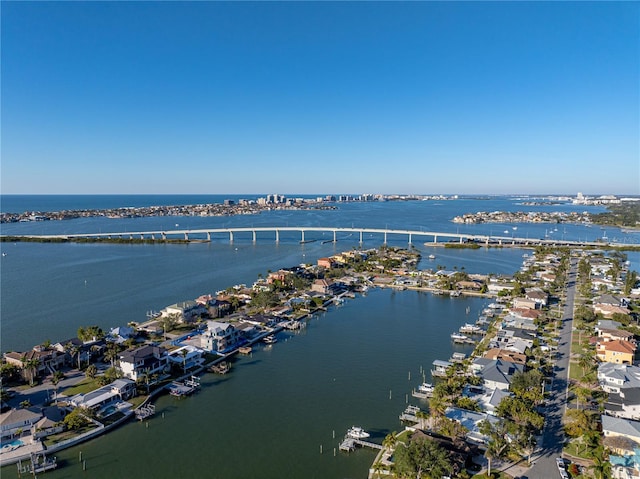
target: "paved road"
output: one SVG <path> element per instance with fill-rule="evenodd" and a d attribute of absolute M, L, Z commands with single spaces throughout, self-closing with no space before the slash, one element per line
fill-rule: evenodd
<path fill-rule="evenodd" d="M 550 390 L 551 396 L 547 402 L 545 414 L 545 425 L 542 436 L 542 440 L 536 452 L 535 463 L 525 475 L 530 478 L 560 478 L 555 459 L 561 455 L 564 441 L 564 434 L 562 426 L 562 418 L 566 408 L 567 398 L 568 373 L 571 343 L 571 339 L 578 259 L 572 258 L 567 280 L 566 300 L 562 316 L 562 326 L 559 332 L 558 354 Z"/>

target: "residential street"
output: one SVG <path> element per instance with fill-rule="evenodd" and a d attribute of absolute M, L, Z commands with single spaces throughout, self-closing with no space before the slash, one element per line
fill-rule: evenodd
<path fill-rule="evenodd" d="M 548 399 L 545 414 L 546 419 L 541 442 L 538 446 L 534 459 L 534 465 L 527 471 L 526 478 L 551 478 L 560 476 L 555 459 L 561 455 L 564 441 L 564 435 L 562 425 L 562 418 L 566 408 L 568 391 L 567 390 L 572 327 L 576 284 L 577 267 L 578 259 L 572 258 L 567 280 L 566 300 L 562 316 L 562 326 L 560 330 L 556 364 L 550 390 L 552 396 Z"/>

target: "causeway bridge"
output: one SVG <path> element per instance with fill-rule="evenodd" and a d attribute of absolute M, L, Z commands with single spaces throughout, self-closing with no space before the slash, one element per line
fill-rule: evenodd
<path fill-rule="evenodd" d="M 474 243 L 482 245 L 495 245 L 532 247 L 541 245 L 579 247 L 629 246 L 628 244 L 596 241 L 592 242 L 569 240 L 527 238 L 511 236 L 501 236 L 415 230 L 376 228 L 301 226 L 264 226 L 262 227 L 246 227 L 166 230 L 122 232 L 78 233 L 46 235 L 20 235 L 21 237 L 46 240 L 51 239 L 64 239 L 68 240 L 83 239 L 149 239 L 154 240 L 183 239 L 187 241 L 211 241 L 214 236 L 228 237 L 230 243 L 239 238 L 250 238 L 255 243 L 258 239 L 258 233 L 261 233 L 260 239 L 269 236 L 279 243 L 281 233 L 292 232 L 300 234 L 300 244 L 315 241 L 334 242 L 357 236 L 360 244 L 364 243 L 365 235 L 377 235 L 386 245 L 389 238 L 404 238 L 410 245 L 417 239 L 426 244 L 441 245 L 447 243 Z M 323 238 L 312 237 L 314 233 L 322 233 Z M 332 239 L 326 239 L 327 232 Z"/>

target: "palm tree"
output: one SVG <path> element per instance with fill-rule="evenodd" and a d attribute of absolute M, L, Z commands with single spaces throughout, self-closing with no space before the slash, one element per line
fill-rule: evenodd
<path fill-rule="evenodd" d="M 183 361 L 183 373 L 186 374 L 186 358 L 188 353 L 185 348 L 181 350 L 181 354 Z"/>
<path fill-rule="evenodd" d="M 383 441 L 382 445 L 390 452 L 394 448 L 397 443 L 397 439 L 396 437 L 397 433 L 398 432 L 394 431 L 393 432 L 387 435 Z"/>
<path fill-rule="evenodd" d="M 116 343 L 112 343 L 110 342 L 107 346 L 106 353 L 105 351 L 104 358 L 109 361 L 110 361 L 111 367 L 114 367 L 114 363 L 117 358 L 118 358 L 119 349 Z"/>
<path fill-rule="evenodd" d="M 64 377 L 64 374 L 60 371 L 56 370 L 53 374 L 51 379 L 51 383 L 54 385 L 55 391 L 55 404 L 57 405 L 58 390 L 58 386 L 60 382 Z"/>
<path fill-rule="evenodd" d="M 32 386 L 34 385 L 34 381 L 37 374 L 37 370 L 41 363 L 38 358 L 27 359 L 25 354 L 21 359 L 25 372 L 28 376 L 29 380 L 29 385 Z"/>
<path fill-rule="evenodd" d="M 98 371 L 96 366 L 93 364 L 92 364 L 88 366 L 85 372 L 86 377 L 90 379 L 94 379 L 96 376 Z"/>

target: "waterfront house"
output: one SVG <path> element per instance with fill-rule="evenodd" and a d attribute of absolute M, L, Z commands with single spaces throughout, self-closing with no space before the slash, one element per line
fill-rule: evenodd
<path fill-rule="evenodd" d="M 495 389 L 508 390 L 514 374 L 524 372 L 524 365 L 502 360 L 501 359 L 493 360 L 486 358 L 476 358 L 471 365 L 473 371 L 482 378 L 485 388 L 490 389 Z"/>
<path fill-rule="evenodd" d="M 207 351 L 217 353 L 227 353 L 239 345 L 240 335 L 237 329 L 231 324 L 223 322 L 211 321 L 207 321 L 207 328 L 201 336 L 201 347 Z"/>
<path fill-rule="evenodd" d="M 485 420 L 495 425 L 500 420 L 497 417 L 489 414 L 470 411 L 464 409 L 453 407 L 448 407 L 445 411 L 445 416 L 450 419 L 455 421 L 462 425 L 469 432 L 465 435 L 467 440 L 477 444 L 485 444 L 488 442 L 489 438 L 480 432 L 480 423 Z"/>
<path fill-rule="evenodd" d="M 513 299 L 513 305 L 515 309 L 530 309 L 534 310 L 539 307 L 539 303 L 538 303 L 532 299 L 525 298 L 521 297 L 518 297 Z"/>
<path fill-rule="evenodd" d="M 8 364 L 12 364 L 16 366 L 20 369 L 25 380 L 30 380 L 32 373 L 34 378 L 43 375 L 51 374 L 57 370 L 64 366 L 67 358 L 66 354 L 55 349 L 51 348 L 46 349 L 40 346 L 35 346 L 32 350 L 25 352 L 11 352 L 5 353 L 3 357 Z M 31 363 L 35 364 L 33 368 L 28 368 L 27 365 Z"/>
<path fill-rule="evenodd" d="M 10 439 L 16 436 L 20 436 L 28 431 L 32 436 L 35 432 L 35 424 L 42 418 L 42 414 L 31 409 L 12 409 L 4 413 L 0 414 L 0 436 L 1 440 Z"/>
<path fill-rule="evenodd" d="M 636 348 L 635 344 L 628 341 L 620 340 L 615 340 L 611 341 L 606 341 L 598 342 L 596 349 L 596 356 L 601 361 L 622 364 L 633 364 Z"/>
<path fill-rule="evenodd" d="M 333 281 L 330 279 L 316 279 L 313 283 L 311 287 L 311 291 L 323 294 L 329 294 L 332 289 Z"/>
<path fill-rule="evenodd" d="M 128 326 L 121 326 L 110 329 L 108 336 L 108 340 L 114 342 L 118 344 L 122 344 L 128 340 L 134 338 L 136 335 L 135 331 L 132 327 Z"/>
<path fill-rule="evenodd" d="M 501 360 L 514 363 L 519 364 L 524 366 L 526 364 L 527 356 L 516 352 L 499 348 L 492 348 L 485 352 L 483 356 L 488 359 L 493 360 Z"/>
<path fill-rule="evenodd" d="M 196 299 L 196 302 L 207 310 L 204 314 L 211 318 L 217 318 L 225 316 L 230 311 L 231 307 L 231 303 L 217 298 L 210 295 L 202 295 Z"/>
<path fill-rule="evenodd" d="M 69 403 L 76 407 L 79 407 L 97 412 L 98 411 L 117 402 L 125 401 L 135 396 L 136 392 L 136 383 L 132 380 L 126 378 L 122 378 L 116 380 L 109 384 L 100 388 L 85 394 L 77 394 L 69 399 Z"/>
<path fill-rule="evenodd" d="M 202 315 L 206 315 L 207 311 L 205 307 L 195 301 L 184 301 L 166 307 L 161 312 L 161 317 L 176 317 L 178 321 L 188 323 L 193 321 L 198 317 Z"/>
<path fill-rule="evenodd" d="M 190 369 L 200 365 L 204 362 L 203 358 L 204 352 L 201 348 L 196 347 L 192 345 L 185 345 L 183 346 L 168 352 L 168 359 L 170 364 L 173 364 L 185 369 Z"/>
<path fill-rule="evenodd" d="M 547 306 L 548 302 L 549 295 L 544 291 L 540 288 L 530 288 L 525 291 L 525 298 L 533 301 L 537 304 L 536 309 Z"/>
<path fill-rule="evenodd" d="M 512 396 L 511 392 L 500 389 L 490 389 L 480 386 L 466 385 L 463 390 L 462 395 L 476 401 L 482 410 L 483 411 L 494 416 L 496 410 L 503 398 Z"/>
<path fill-rule="evenodd" d="M 323 258 L 319 258 L 317 261 L 317 266 L 322 268 L 329 269 L 336 267 L 336 263 L 332 258 L 324 257 Z"/>
<path fill-rule="evenodd" d="M 168 366 L 168 355 L 166 350 L 162 347 L 150 345 L 145 345 L 133 350 L 127 350 L 121 353 L 119 357 L 119 366 L 124 376 L 134 381 L 136 381 L 143 376 L 147 376 L 164 373 Z"/>
<path fill-rule="evenodd" d="M 40 410 L 43 416 L 35 425 L 34 439 L 40 439 L 44 437 L 64 431 L 65 427 L 62 423 L 67 413 L 66 408 L 55 406 L 48 406 L 50 407 L 45 407 Z"/>

